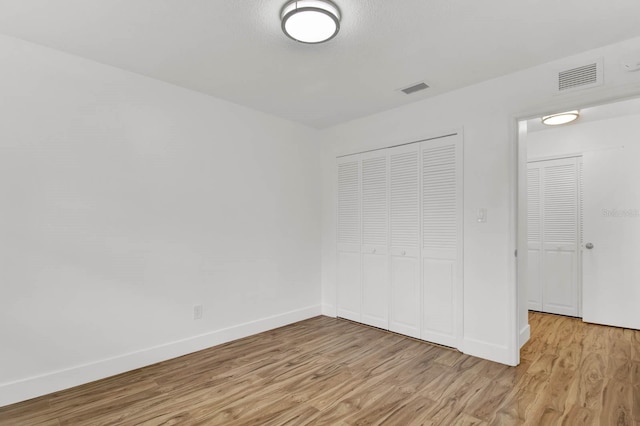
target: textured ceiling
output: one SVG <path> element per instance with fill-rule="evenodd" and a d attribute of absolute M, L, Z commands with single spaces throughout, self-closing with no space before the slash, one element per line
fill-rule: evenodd
<path fill-rule="evenodd" d="M 306 45 L 295 43 L 280 32 L 279 12 L 284 0 L 0 0 L 0 33 L 30 41 L 182 86 L 315 127 L 322 128 L 545 62 L 640 35 L 640 1 L 636 0 L 459 0 L 336 0 L 343 13 L 341 31 L 335 39 L 323 45 Z M 410 96 L 399 93 L 397 89 L 424 80 L 432 88 Z"/>

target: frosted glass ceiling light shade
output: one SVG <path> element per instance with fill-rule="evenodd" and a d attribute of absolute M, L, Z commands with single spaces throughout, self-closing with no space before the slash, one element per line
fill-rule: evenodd
<path fill-rule="evenodd" d="M 287 2 L 281 11 L 282 30 L 289 37 L 299 42 L 311 44 L 321 43 L 329 40 L 336 36 L 340 28 L 340 12 L 337 6 L 333 3 L 327 0 L 296 0 Z"/>
<path fill-rule="evenodd" d="M 570 111 L 551 115 L 542 117 L 542 122 L 543 124 L 552 126 L 566 124 L 576 120 L 579 116 L 579 111 L 575 110 L 574 111 Z"/>

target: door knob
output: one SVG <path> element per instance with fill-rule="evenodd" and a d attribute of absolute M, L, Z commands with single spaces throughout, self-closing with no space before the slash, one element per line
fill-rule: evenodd
<path fill-rule="evenodd" d="M 586 243 L 585 248 L 591 250 L 589 249 L 593 249 L 594 245 L 593 244 L 589 242 L 590 243 Z"/>

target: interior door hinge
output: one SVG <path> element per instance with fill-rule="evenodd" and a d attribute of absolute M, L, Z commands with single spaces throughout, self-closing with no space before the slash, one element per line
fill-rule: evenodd
<path fill-rule="evenodd" d="M 514 256 L 517 257 L 517 248 L 514 252 Z"/>

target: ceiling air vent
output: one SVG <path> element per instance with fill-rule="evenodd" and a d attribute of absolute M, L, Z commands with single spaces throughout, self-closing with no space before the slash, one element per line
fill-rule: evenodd
<path fill-rule="evenodd" d="M 562 93 L 579 89 L 584 89 L 599 86 L 603 84 L 602 59 L 585 65 L 560 71 L 557 75 L 557 92 Z"/>
<path fill-rule="evenodd" d="M 430 88 L 429 87 L 426 83 L 422 82 L 421 83 L 415 84 L 409 87 L 404 88 L 400 90 L 406 94 L 408 95 L 425 89 Z"/>

